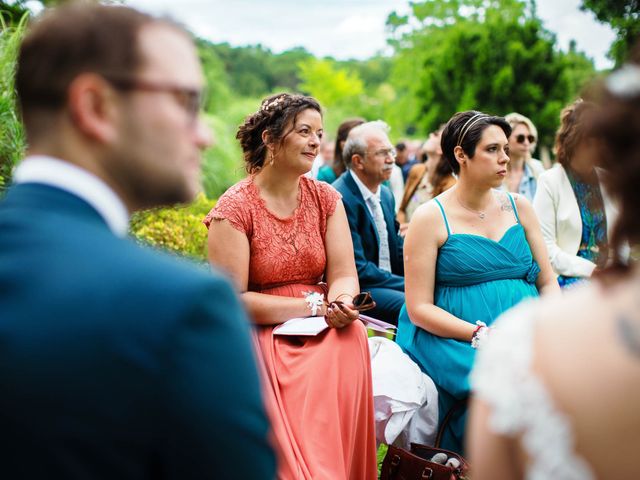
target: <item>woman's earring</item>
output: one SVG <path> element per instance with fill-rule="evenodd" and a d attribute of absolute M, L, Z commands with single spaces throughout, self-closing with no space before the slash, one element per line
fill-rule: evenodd
<path fill-rule="evenodd" d="M 273 152 L 270 151 L 269 154 L 270 155 L 269 164 L 271 166 L 273 166 L 274 162 L 274 156 Z"/>

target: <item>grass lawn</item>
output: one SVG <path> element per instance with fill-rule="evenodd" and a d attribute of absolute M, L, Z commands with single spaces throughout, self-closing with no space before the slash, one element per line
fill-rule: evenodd
<path fill-rule="evenodd" d="M 387 452 L 388 448 L 388 446 L 384 444 L 381 444 L 377 452 L 378 477 L 379 475 L 380 477 L 380 471 L 383 460 Z"/>

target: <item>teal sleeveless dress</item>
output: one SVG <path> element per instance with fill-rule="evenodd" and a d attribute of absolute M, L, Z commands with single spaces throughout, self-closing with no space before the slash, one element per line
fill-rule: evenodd
<path fill-rule="evenodd" d="M 434 304 L 455 316 L 474 325 L 479 320 L 491 326 L 498 316 L 527 297 L 539 296 L 535 283 L 539 270 L 530 250 L 511 195 L 509 195 L 516 222 L 504 234 L 500 240 L 496 241 L 477 235 L 451 232 L 444 209 L 438 199 L 434 199 L 442 213 L 449 237 L 439 249 L 436 265 L 434 297 Z M 397 342 L 402 348 L 436 384 L 439 395 L 439 415 L 441 421 L 452 406 L 469 395 L 468 377 L 474 361 L 475 351 L 468 342 L 436 336 L 416 326 L 410 321 L 405 304 L 400 313 L 398 327 Z M 440 447 L 462 453 L 466 412 L 465 404 L 456 409 L 448 428 L 444 432 Z"/>

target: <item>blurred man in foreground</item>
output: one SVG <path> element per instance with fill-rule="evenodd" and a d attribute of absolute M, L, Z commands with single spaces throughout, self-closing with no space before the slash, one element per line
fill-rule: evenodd
<path fill-rule="evenodd" d="M 177 27 L 124 7 L 77 5 L 49 11 L 33 25 L 22 43 L 18 61 L 16 85 L 30 153 L 15 173 L 15 183 L 0 205 L 0 450 L 2 454 L 1 477 L 26 479 L 273 478 L 274 462 L 245 315 L 226 279 L 144 248 L 125 238 L 130 211 L 191 200 L 198 189 L 201 150 L 209 144 L 211 138 L 198 116 L 203 74 L 191 39 Z"/>

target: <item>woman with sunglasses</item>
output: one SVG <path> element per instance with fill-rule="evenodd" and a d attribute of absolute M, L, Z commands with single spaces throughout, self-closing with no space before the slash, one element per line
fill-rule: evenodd
<path fill-rule="evenodd" d="M 601 154 L 600 141 L 588 132 L 588 125 L 594 119 L 596 107 L 593 103 L 579 100 L 566 107 L 561 114 L 561 123 L 557 133 L 555 145 L 557 164 L 539 177 L 537 190 L 533 204 L 540 221 L 550 260 L 560 286 L 564 288 L 589 278 L 596 268 L 603 268 L 610 258 L 608 245 L 611 231 L 617 217 L 617 208 L 611 201 L 601 182 L 602 173 L 597 167 Z"/>
<path fill-rule="evenodd" d="M 204 220 L 209 232 L 209 261 L 230 273 L 252 318 L 265 379 L 264 393 L 272 424 L 279 463 L 278 478 L 289 480 L 377 479 L 373 401 L 370 363 L 366 330 L 356 311 L 371 304 L 369 296 L 360 296 L 352 246 L 347 218 L 339 195 L 331 185 L 305 177 L 317 154 L 323 133 L 321 108 L 314 98 L 299 95 L 279 94 L 264 99 L 258 111 L 247 117 L 237 132 L 249 176 L 227 190 Z M 324 316 L 330 328 L 314 336 L 288 336 L 274 334 L 274 328 L 292 317 Z"/>
<path fill-rule="evenodd" d="M 523 115 L 513 112 L 504 117 L 511 127 L 512 131 L 509 137 L 509 153 L 510 161 L 507 167 L 507 174 L 503 186 L 510 192 L 518 193 L 526 198 L 531 202 L 534 197 L 537 186 L 537 178 L 544 170 L 543 163 L 531 157 L 536 144 L 537 130 L 531 120 Z"/>
<path fill-rule="evenodd" d="M 443 154 L 458 177 L 456 185 L 418 208 L 409 226 L 404 247 L 406 303 L 399 317 L 397 342 L 434 381 L 438 389 L 440 422 L 451 412 L 449 427 L 444 432 L 441 445 L 445 449 L 462 452 L 466 410 L 465 402 L 469 393 L 468 375 L 474 362 L 475 349 L 489 333 L 495 318 L 527 297 L 535 297 L 539 292 L 558 291 L 536 216 L 529 202 L 522 196 L 498 190 L 504 179 L 508 162 L 508 139 L 511 129 L 505 119 L 474 111 L 468 111 L 455 114 L 444 128 L 441 141 Z"/>

